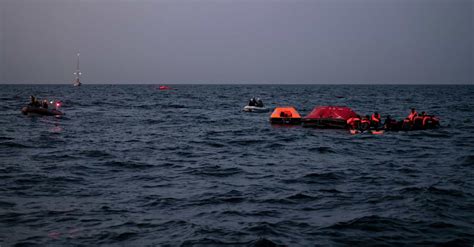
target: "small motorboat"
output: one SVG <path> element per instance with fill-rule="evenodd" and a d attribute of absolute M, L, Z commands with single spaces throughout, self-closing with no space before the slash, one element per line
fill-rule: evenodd
<path fill-rule="evenodd" d="M 300 124 L 301 122 L 301 115 L 297 112 L 296 108 L 292 106 L 287 106 L 289 107 L 277 107 L 273 112 L 270 117 L 270 122 L 273 124 Z"/>
<path fill-rule="evenodd" d="M 59 116 L 64 115 L 64 113 L 56 109 L 48 109 L 40 107 L 30 106 L 26 106 L 22 108 L 21 111 L 24 115 L 32 115 L 51 116 Z"/>
<path fill-rule="evenodd" d="M 268 108 L 264 107 L 263 101 L 259 98 L 255 99 L 255 97 L 252 97 L 249 101 L 247 105 L 243 109 L 244 112 L 257 112 L 255 113 L 264 112 L 268 112 L 269 110 Z"/>
<path fill-rule="evenodd" d="M 245 112 L 256 112 L 254 113 L 268 112 L 269 110 L 268 108 L 264 107 L 254 106 L 250 106 L 248 105 L 243 108 L 244 113 Z"/>

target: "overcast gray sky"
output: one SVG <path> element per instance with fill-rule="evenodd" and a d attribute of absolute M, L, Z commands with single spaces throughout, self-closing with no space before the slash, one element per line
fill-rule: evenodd
<path fill-rule="evenodd" d="M 234 0 L 168 0 L 115 0 L 0 0 L 0 81 L 4 83 L 72 83 L 75 66 L 75 52 L 80 51 L 84 83 L 321 83 L 473 83 L 473 10 L 473 0 Z"/>

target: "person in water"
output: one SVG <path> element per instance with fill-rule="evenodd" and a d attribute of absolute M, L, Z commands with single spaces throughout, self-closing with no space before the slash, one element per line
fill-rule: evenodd
<path fill-rule="evenodd" d="M 362 119 L 361 120 L 361 130 L 364 131 L 370 129 L 370 117 L 371 116 L 367 115 Z"/>
<path fill-rule="evenodd" d="M 347 125 L 351 128 L 349 129 L 359 130 L 360 128 L 361 121 L 361 117 L 358 115 L 355 117 L 350 118 L 346 121 L 347 123 Z"/>

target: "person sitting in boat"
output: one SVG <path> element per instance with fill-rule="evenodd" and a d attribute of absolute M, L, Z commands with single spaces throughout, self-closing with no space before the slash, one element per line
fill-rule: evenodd
<path fill-rule="evenodd" d="M 47 100 L 43 100 L 41 107 L 45 109 L 48 109 L 48 104 Z"/>
<path fill-rule="evenodd" d="M 435 128 L 440 126 L 439 119 L 433 115 L 425 115 L 423 119 L 422 126 L 424 128 Z"/>
<path fill-rule="evenodd" d="M 416 115 L 413 119 L 413 127 L 417 129 L 422 129 L 423 127 L 423 120 L 426 116 L 424 111 L 420 114 Z"/>
<path fill-rule="evenodd" d="M 257 98 L 256 102 L 256 106 L 259 107 L 264 107 L 263 101 L 259 98 Z"/>
<path fill-rule="evenodd" d="M 371 117 L 371 127 L 375 127 L 377 130 L 380 125 L 381 123 L 381 117 L 379 113 L 378 112 L 374 112 Z"/>
<path fill-rule="evenodd" d="M 415 108 L 412 108 L 410 113 L 407 118 L 412 122 L 414 121 L 414 118 L 419 114 L 417 113 Z"/>
<path fill-rule="evenodd" d="M 248 106 L 256 106 L 256 102 L 255 98 L 251 98 L 249 101 Z"/>
<path fill-rule="evenodd" d="M 397 125 L 397 121 L 394 119 L 392 119 L 390 115 L 387 115 L 386 120 L 385 118 L 384 126 L 383 124 L 384 129 L 389 130 L 390 130 L 394 129 Z"/>
<path fill-rule="evenodd" d="M 36 96 L 35 98 L 32 94 L 30 97 L 30 103 L 27 105 L 35 107 L 40 107 L 40 104 L 36 98 Z"/>
<path fill-rule="evenodd" d="M 35 98 L 32 94 L 30 97 L 30 104 L 29 102 L 28 106 L 33 106 L 34 104 L 36 99 Z"/>
<path fill-rule="evenodd" d="M 292 113 L 288 111 L 288 112 L 283 111 L 280 113 L 280 117 L 283 118 L 290 118 L 292 117 Z"/>

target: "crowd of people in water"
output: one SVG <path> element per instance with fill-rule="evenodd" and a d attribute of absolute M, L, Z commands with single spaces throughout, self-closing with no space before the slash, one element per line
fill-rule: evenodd
<path fill-rule="evenodd" d="M 358 115 L 347 120 L 347 124 L 349 128 L 354 130 L 365 131 L 370 129 L 379 130 L 381 129 L 386 130 L 403 130 L 422 129 L 438 127 L 439 121 L 436 117 L 431 115 L 427 115 L 424 111 L 419 114 L 414 107 L 412 108 L 409 115 L 403 120 L 399 121 L 393 118 L 388 114 L 386 118 L 382 124 L 381 116 L 378 112 L 374 112 L 371 116 L 367 115 L 362 117 Z"/>
<path fill-rule="evenodd" d="M 249 106 L 264 107 L 263 101 L 259 98 L 255 99 L 255 97 L 253 97 L 249 100 L 248 105 Z"/>
<path fill-rule="evenodd" d="M 30 98 L 30 104 L 29 102 L 28 106 L 47 109 L 49 105 L 47 100 L 41 100 L 43 101 L 38 100 L 35 96 L 31 95 Z"/>

